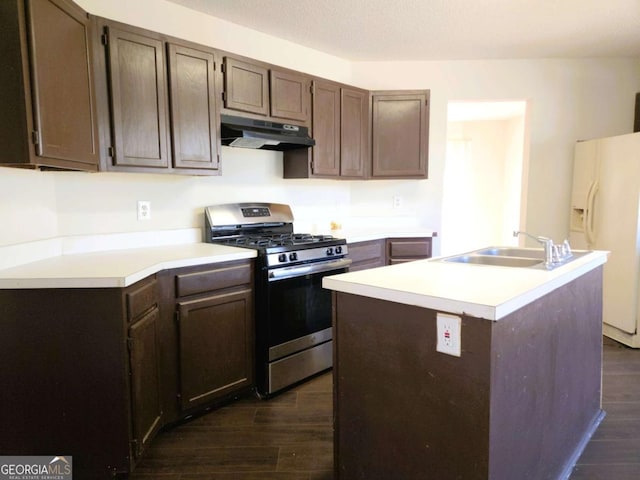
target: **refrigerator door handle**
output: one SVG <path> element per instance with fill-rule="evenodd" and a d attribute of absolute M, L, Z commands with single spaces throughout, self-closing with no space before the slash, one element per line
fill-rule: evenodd
<path fill-rule="evenodd" d="M 595 200 L 599 187 L 598 181 L 594 180 L 590 186 L 587 198 L 587 208 L 583 219 L 584 223 L 583 225 L 588 247 L 592 247 L 595 242 L 594 215 L 594 210 Z"/>

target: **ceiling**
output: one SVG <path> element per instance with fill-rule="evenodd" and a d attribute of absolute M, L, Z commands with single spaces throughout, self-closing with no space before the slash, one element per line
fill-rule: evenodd
<path fill-rule="evenodd" d="M 640 57 L 640 0 L 168 0 L 174 3 L 268 34 L 345 59 L 355 61 L 495 59 L 538 58 Z"/>

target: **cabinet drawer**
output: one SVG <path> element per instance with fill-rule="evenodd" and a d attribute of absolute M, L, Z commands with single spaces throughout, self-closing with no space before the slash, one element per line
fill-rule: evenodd
<path fill-rule="evenodd" d="M 404 257 L 410 257 L 427 258 L 431 256 L 431 238 L 408 238 L 406 239 L 390 239 L 387 241 L 389 258 Z"/>
<path fill-rule="evenodd" d="M 384 259 L 384 240 L 372 240 L 374 241 L 357 242 L 348 245 L 348 256 L 352 259 L 354 263 L 364 261 Z"/>
<path fill-rule="evenodd" d="M 145 280 L 137 284 L 132 286 L 130 291 L 125 294 L 126 301 L 127 317 L 128 321 L 131 322 L 149 310 L 157 305 L 156 285 L 158 285 L 154 277 L 152 280 Z"/>
<path fill-rule="evenodd" d="M 244 284 L 248 284 L 252 282 L 252 270 L 250 264 L 244 264 L 190 273 L 176 275 L 176 296 L 180 297 L 192 295 L 209 291 L 222 289 Z"/>
<path fill-rule="evenodd" d="M 349 267 L 349 271 L 352 272 L 385 266 L 385 262 L 383 258 L 378 258 L 380 259 L 375 259 L 365 260 L 357 262 L 352 263 Z"/>

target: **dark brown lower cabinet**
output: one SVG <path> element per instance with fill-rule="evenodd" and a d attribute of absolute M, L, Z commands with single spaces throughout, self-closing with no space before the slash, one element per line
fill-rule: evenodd
<path fill-rule="evenodd" d="M 0 290 L 2 333 L 0 337 L 0 426 L 0 452 L 4 455 L 54 455 L 62 452 L 73 457 L 74 479 L 105 479 L 130 473 L 161 426 L 174 423 L 252 387 L 253 379 L 253 262 L 248 260 L 160 271 L 126 288 L 89 288 Z M 181 315 L 176 323 L 176 304 Z"/>
<path fill-rule="evenodd" d="M 348 255 L 352 262 L 349 270 L 354 271 L 394 264 L 429 258 L 432 256 L 432 237 L 416 237 L 402 238 L 390 238 L 348 243 Z"/>
<path fill-rule="evenodd" d="M 253 263 L 247 260 L 171 270 L 165 272 L 166 296 L 174 299 L 172 306 L 174 319 L 172 327 L 164 335 L 164 340 L 169 346 L 164 353 L 163 369 L 167 383 L 171 385 L 164 395 L 167 406 L 165 417 L 168 423 L 179 421 L 202 409 L 221 404 L 249 390 L 254 383 Z"/>
<path fill-rule="evenodd" d="M 348 246 L 348 255 L 352 262 L 349 268 L 349 271 L 354 271 L 383 266 L 385 265 L 385 239 L 377 239 L 368 241 L 349 243 Z"/>
<path fill-rule="evenodd" d="M 159 308 L 156 306 L 129 328 L 128 340 L 131 388 L 132 416 L 132 451 L 135 458 L 139 458 L 147 445 L 161 426 L 162 412 L 159 359 Z"/>
<path fill-rule="evenodd" d="M 73 457 L 74 478 L 101 479 L 130 471 L 156 427 L 159 406 L 157 366 L 154 360 L 156 344 L 153 330 L 157 322 L 157 299 L 154 295 L 154 287 L 144 288 L 136 284 L 127 288 L 47 289 L 0 290 L 0 304 L 2 308 L 2 334 L 0 338 L 0 381 L 3 391 L 0 413 L 0 451 L 5 455 L 52 455 L 62 451 Z M 152 286 L 154 277 L 141 281 Z"/>
<path fill-rule="evenodd" d="M 250 386 L 252 382 L 252 292 L 248 287 L 237 291 L 219 294 L 213 293 L 201 298 L 178 302 L 178 313 L 180 380 L 180 406 L 185 410 L 219 399 L 240 388 Z"/>

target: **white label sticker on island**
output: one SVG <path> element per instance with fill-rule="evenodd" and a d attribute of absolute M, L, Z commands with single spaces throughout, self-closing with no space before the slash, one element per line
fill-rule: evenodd
<path fill-rule="evenodd" d="M 439 352 L 460 357 L 461 355 L 461 317 L 453 315 L 437 312 L 437 341 L 436 350 Z"/>

